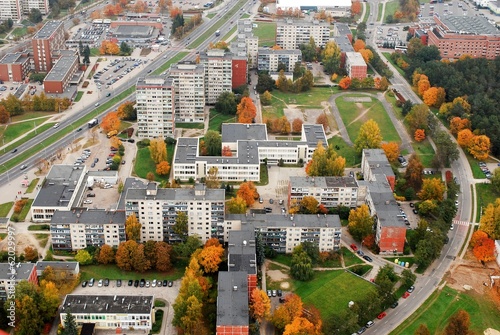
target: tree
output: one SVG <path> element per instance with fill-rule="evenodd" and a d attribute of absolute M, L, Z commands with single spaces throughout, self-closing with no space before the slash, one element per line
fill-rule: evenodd
<path fill-rule="evenodd" d="M 463 129 L 459 131 L 458 132 L 457 137 L 457 141 L 459 145 L 463 148 L 468 148 L 471 143 L 471 141 L 475 136 L 470 129 Z"/>
<path fill-rule="evenodd" d="M 115 130 L 118 131 L 120 127 L 120 123 L 121 123 L 117 112 L 110 112 L 103 117 L 100 127 L 106 133 L 110 132 Z"/>
<path fill-rule="evenodd" d="M 8 121 L 9 123 L 10 115 L 9 113 L 3 105 L 0 105 L 0 123 L 2 124 L 6 124 Z"/>
<path fill-rule="evenodd" d="M 120 55 L 127 56 L 131 54 L 133 50 L 132 49 L 127 43 L 123 41 L 120 45 Z"/>
<path fill-rule="evenodd" d="M 443 200 L 445 189 L 445 185 L 440 179 L 432 178 L 430 179 L 424 179 L 423 181 L 422 188 L 418 195 L 421 200 L 435 200 L 439 201 Z"/>
<path fill-rule="evenodd" d="M 345 159 L 337 154 L 333 147 L 333 145 L 329 145 L 327 149 L 324 148 L 322 143 L 319 141 L 317 147 L 314 152 L 312 158 L 309 162 L 306 167 L 306 173 L 310 176 L 341 176 L 344 174 L 345 164 Z"/>
<path fill-rule="evenodd" d="M 26 246 L 24 250 L 24 256 L 26 261 L 30 262 L 34 261 L 37 261 L 39 257 L 38 252 L 36 249 L 30 246 Z"/>
<path fill-rule="evenodd" d="M 355 52 L 359 52 L 361 49 L 365 49 L 365 42 L 363 40 L 359 39 L 357 39 L 353 45 L 354 50 Z"/>
<path fill-rule="evenodd" d="M 155 180 L 155 176 L 153 172 L 148 172 L 146 176 L 146 178 L 149 182 L 153 182 Z"/>
<path fill-rule="evenodd" d="M 93 260 L 93 258 L 89 253 L 88 251 L 84 249 L 80 249 L 75 256 L 75 260 L 81 264 L 83 265 L 87 265 L 92 264 Z"/>
<path fill-rule="evenodd" d="M 360 1 L 352 1 L 351 6 L 351 15 L 354 16 L 355 16 L 361 13 L 362 7 Z"/>
<path fill-rule="evenodd" d="M 239 196 L 235 197 L 232 197 L 226 204 L 226 211 L 230 214 L 242 214 L 246 213 L 247 205 L 245 200 Z"/>
<path fill-rule="evenodd" d="M 136 240 L 129 240 L 120 244 L 117 250 L 115 259 L 118 267 L 122 270 L 127 271 L 131 271 L 133 268 L 133 257 L 138 247 Z"/>
<path fill-rule="evenodd" d="M 173 248 L 165 242 L 160 241 L 155 243 L 155 247 L 154 249 L 156 262 L 155 262 L 154 266 L 157 271 L 165 272 L 169 271 L 172 267 L 172 252 Z"/>
<path fill-rule="evenodd" d="M 120 53 L 120 49 L 118 45 L 115 43 L 107 40 L 103 40 L 99 49 L 100 55 L 117 55 Z"/>
<path fill-rule="evenodd" d="M 352 81 L 350 77 L 345 76 L 340 80 L 339 85 L 339 87 L 344 90 L 350 89 L 349 88 L 350 86 Z"/>
<path fill-rule="evenodd" d="M 377 123 L 372 119 L 370 119 L 365 123 L 361 126 L 358 137 L 355 142 L 355 150 L 359 153 L 361 153 L 363 149 L 381 148 L 382 137 L 380 129 Z"/>
<path fill-rule="evenodd" d="M 479 136 L 474 136 L 469 142 L 468 149 L 469 153 L 475 158 L 479 160 L 484 160 L 488 158 L 490 150 L 491 145 L 489 137 L 485 135 L 477 135 Z"/>
<path fill-rule="evenodd" d="M 425 130 L 423 129 L 417 129 L 414 134 L 414 137 L 415 141 L 420 142 L 422 142 L 426 138 L 425 134 Z"/>
<path fill-rule="evenodd" d="M 325 113 L 323 113 L 319 115 L 316 120 L 316 124 L 319 124 L 323 126 L 323 130 L 326 132 L 329 128 L 329 124 L 328 119 Z"/>
<path fill-rule="evenodd" d="M 303 309 L 303 304 L 301 299 L 298 295 L 291 293 L 293 294 L 288 294 L 285 298 L 285 302 L 275 309 L 274 313 L 271 319 L 271 321 L 275 327 L 279 330 L 283 331 L 287 325 L 291 323 L 296 317 L 301 317 Z"/>
<path fill-rule="evenodd" d="M 303 122 L 300 118 L 295 118 L 292 122 L 292 133 L 299 134 L 302 132 L 302 128 Z"/>
<path fill-rule="evenodd" d="M 269 91 L 266 90 L 260 97 L 261 104 L 265 106 L 270 105 L 272 101 L 272 96 Z"/>
<path fill-rule="evenodd" d="M 423 100 L 426 105 L 430 107 L 434 107 L 439 108 L 444 102 L 446 93 L 445 92 L 443 88 L 439 87 L 431 87 L 425 91 L 423 95 Z"/>
<path fill-rule="evenodd" d="M 418 328 L 415 332 L 414 335 L 431 335 L 430 332 L 425 324 L 420 324 Z"/>
<path fill-rule="evenodd" d="M 136 213 L 133 213 L 127 217 L 125 224 L 125 232 L 128 240 L 138 241 L 140 240 L 141 230 L 142 225 L 140 223 L 135 214 Z"/>
<path fill-rule="evenodd" d="M 173 232 L 176 234 L 184 241 L 186 240 L 188 233 L 188 217 L 186 213 L 178 210 L 174 225 L 172 228 Z"/>
<path fill-rule="evenodd" d="M 22 103 L 17 97 L 12 94 L 9 94 L 8 96 L 0 101 L 0 105 L 3 105 L 10 116 L 14 116 L 23 114 L 24 113 L 24 109 L 22 105 Z"/>
<path fill-rule="evenodd" d="M 494 203 L 489 203 L 480 219 L 479 229 L 487 234 L 491 239 L 495 240 L 500 239 L 500 218 L 497 213 L 499 212 L 500 208 L 500 198 L 497 198 Z"/>
<path fill-rule="evenodd" d="M 425 269 L 430 265 L 432 261 L 438 257 L 442 249 L 443 245 L 443 239 L 441 234 L 435 234 L 429 231 L 429 232 L 425 231 L 423 238 L 418 242 L 416 246 L 415 257 L 415 261 L 419 266 L 419 268 Z"/>
<path fill-rule="evenodd" d="M 318 210 L 318 202 L 314 197 L 310 196 L 304 196 L 300 203 L 300 209 L 301 213 L 306 214 L 316 214 Z"/>
<path fill-rule="evenodd" d="M 359 52 L 363 58 L 363 59 L 366 63 L 370 63 L 370 62 L 373 58 L 373 54 L 371 50 L 369 49 L 361 49 Z M 379 89 L 381 90 L 386 90 L 388 86 L 387 79 L 383 83 L 381 79 L 381 81 L 379 84 Z M 365 87 L 367 87 L 369 88 L 373 87 L 373 85 L 369 85 Z M 371 79 L 371 77 L 367 77 L 364 79 L 369 80 Z"/>
<path fill-rule="evenodd" d="M 420 77 L 420 78 L 417 85 L 418 93 L 422 98 L 424 94 L 430 87 L 430 83 L 427 76 L 422 74 Z"/>
<path fill-rule="evenodd" d="M 312 261 L 311 259 L 301 245 L 295 247 L 292 256 L 291 264 L 290 269 L 290 273 L 292 276 L 294 278 L 301 281 L 307 281 L 312 278 L 314 273 L 312 267 Z"/>
<path fill-rule="evenodd" d="M 444 332 L 445 335 L 469 335 L 473 333 L 469 330 L 470 324 L 470 317 L 468 313 L 464 310 L 459 310 L 458 312 L 451 316 L 450 320 Z"/>
<path fill-rule="evenodd" d="M 156 165 L 156 173 L 159 175 L 164 175 L 164 176 L 169 174 L 170 170 L 170 166 L 168 162 L 167 161 L 163 161 Z"/>
<path fill-rule="evenodd" d="M 410 270 L 408 269 L 404 269 L 401 275 L 402 281 L 402 286 L 405 287 L 409 287 L 413 285 L 416 279 L 416 275 Z"/>
<path fill-rule="evenodd" d="M 275 83 L 274 79 L 272 79 L 270 75 L 266 73 L 261 73 L 258 78 L 258 82 L 256 86 L 256 91 L 260 94 L 261 94 L 267 91 L 270 92 L 275 88 Z"/>
<path fill-rule="evenodd" d="M 144 248 L 144 244 L 138 244 L 138 245 L 135 251 L 132 255 L 132 260 L 131 260 L 134 270 L 139 272 L 142 273 L 150 269 L 151 268 L 151 264 L 150 260 L 145 257 Z"/>
<path fill-rule="evenodd" d="M 238 122 L 241 123 L 251 123 L 253 122 L 255 117 L 256 117 L 256 108 L 251 98 L 249 97 L 243 97 L 240 102 L 237 106 L 237 110 L 236 114 L 238 115 Z"/>
<path fill-rule="evenodd" d="M 150 140 L 150 142 L 149 149 L 151 158 L 156 164 L 160 164 L 162 162 L 167 160 L 167 153 L 166 144 L 163 138 L 159 137 L 160 138 L 155 138 Z"/>
<path fill-rule="evenodd" d="M 500 168 L 496 168 L 493 173 L 492 178 L 490 179 L 493 190 L 498 194 L 500 193 Z"/>
<path fill-rule="evenodd" d="M 321 325 L 319 328 L 304 317 L 296 317 L 290 324 L 286 325 L 283 335 L 314 335 L 321 334 Z"/>
<path fill-rule="evenodd" d="M 477 259 L 482 262 L 487 262 L 495 260 L 495 241 L 486 236 L 480 239 L 477 239 L 473 248 L 473 253 L 476 258 Z"/>
<path fill-rule="evenodd" d="M 207 151 L 207 155 L 210 156 L 219 156 L 221 155 L 221 151 L 222 141 L 221 136 L 219 132 L 214 130 L 208 130 L 204 137 L 205 144 Z"/>
<path fill-rule="evenodd" d="M 181 257 L 190 257 L 197 249 L 201 247 L 201 243 L 198 237 L 196 236 L 188 236 L 185 241 L 185 242 L 175 245 L 174 246 L 174 250 L 177 255 Z"/>
<path fill-rule="evenodd" d="M 121 119 L 128 120 L 132 120 L 130 121 L 136 120 L 137 116 L 137 112 L 134 106 L 135 103 L 131 101 L 126 101 L 117 108 L 118 117 Z"/>
<path fill-rule="evenodd" d="M 270 300 L 265 291 L 264 291 L 257 288 L 252 291 L 250 299 L 250 305 L 249 303 L 250 313 L 251 317 L 252 317 L 260 322 L 264 319 L 269 317 L 271 308 L 271 304 Z"/>
<path fill-rule="evenodd" d="M 61 333 L 61 335 L 77 335 L 79 334 L 75 318 L 72 313 L 68 310 L 66 314 L 66 317 L 64 321 L 64 329 Z"/>
<path fill-rule="evenodd" d="M 202 250 L 198 257 L 198 261 L 203 268 L 205 273 L 213 273 L 218 271 L 219 265 L 222 261 L 222 257 L 224 253 L 224 248 L 220 245 L 205 246 Z"/>
<path fill-rule="evenodd" d="M 235 115 L 236 113 L 237 108 L 236 97 L 234 93 L 232 92 L 224 92 L 220 94 L 214 107 L 220 113 L 227 115 Z"/>
<path fill-rule="evenodd" d="M 42 22 L 43 19 L 42 14 L 39 9 L 36 8 L 32 8 L 29 13 L 29 19 L 32 23 L 36 24 L 37 23 Z"/>
<path fill-rule="evenodd" d="M 218 177 L 218 168 L 216 167 L 211 167 L 208 172 L 205 182 L 207 188 L 216 189 L 220 188 L 220 181 Z"/>
<path fill-rule="evenodd" d="M 383 149 L 385 154 L 387 158 L 390 163 L 393 163 L 397 162 L 400 152 L 399 144 L 396 142 L 389 142 L 381 144 L 381 148 Z"/>
<path fill-rule="evenodd" d="M 241 198 L 246 202 L 247 206 L 251 206 L 259 196 L 256 188 L 253 182 L 243 182 L 240 186 L 237 193 L 237 196 Z"/>
<path fill-rule="evenodd" d="M 355 209 L 351 209 L 349 214 L 348 223 L 348 228 L 350 233 L 356 241 L 361 241 L 373 232 L 373 219 L 370 214 L 369 209 L 367 205 L 364 204 L 359 207 Z"/>
<path fill-rule="evenodd" d="M 101 264 L 110 264 L 114 262 L 115 258 L 115 253 L 112 247 L 106 244 L 103 244 L 100 248 L 99 253 L 96 258 L 97 262 Z"/>
<path fill-rule="evenodd" d="M 408 186 L 409 186 L 416 190 L 419 190 L 422 184 L 422 176 L 424 168 L 422 162 L 421 164 L 420 158 L 416 154 L 412 154 L 409 159 L 405 174 L 405 178 Z"/>
<path fill-rule="evenodd" d="M 439 160 L 440 166 L 449 166 L 451 163 L 459 158 L 459 152 L 456 143 L 451 140 L 448 132 L 439 130 L 433 135 L 433 139 L 436 146 L 437 150 L 436 154 L 434 158 Z"/>
<path fill-rule="evenodd" d="M 232 157 L 232 152 L 230 147 L 228 146 L 224 146 L 222 149 L 222 156 L 227 157 Z"/>
<path fill-rule="evenodd" d="M 341 53 L 340 49 L 337 44 L 333 41 L 329 41 L 326 45 L 322 53 L 322 55 L 324 70 L 327 74 L 332 74 L 338 71 L 340 65 Z"/>
<path fill-rule="evenodd" d="M 408 114 L 405 118 L 408 123 L 410 130 L 414 133 L 418 129 L 428 129 L 429 108 L 424 104 L 417 104 L 419 105 L 414 105 Z"/>

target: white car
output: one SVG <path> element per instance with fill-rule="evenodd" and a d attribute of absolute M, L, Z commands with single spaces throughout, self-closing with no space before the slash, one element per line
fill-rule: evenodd
<path fill-rule="evenodd" d="M 83 202 L 85 204 L 92 204 L 92 200 L 88 199 Z"/>
<path fill-rule="evenodd" d="M 54 128 L 58 128 L 60 124 L 58 123 L 57 123 L 52 127 Z"/>

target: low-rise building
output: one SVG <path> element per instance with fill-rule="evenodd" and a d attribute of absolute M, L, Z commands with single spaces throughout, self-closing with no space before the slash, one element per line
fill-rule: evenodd
<path fill-rule="evenodd" d="M 71 82 L 78 83 L 80 77 L 76 76 L 78 69 L 78 56 L 74 55 L 72 56 L 63 56 L 58 59 L 55 64 L 45 78 L 43 82 L 44 88 L 45 93 L 55 93 L 60 94 L 65 92 Z"/>
<path fill-rule="evenodd" d="M 305 177 L 291 176 L 289 181 L 288 198 L 289 204 L 298 203 L 306 196 L 314 197 L 318 202 L 328 208 L 343 206 L 352 208 L 357 206 L 358 192 L 358 186 L 354 177 Z"/>
<path fill-rule="evenodd" d="M 67 294 L 60 308 L 60 318 L 61 324 L 64 324 L 69 311 L 74 316 L 77 327 L 81 327 L 84 323 L 94 323 L 95 329 L 112 330 L 118 333 L 132 329 L 139 331 L 149 332 L 155 320 L 154 296 L 150 295 L 143 296 L 135 295 L 79 295 Z"/>
<path fill-rule="evenodd" d="M 228 272 L 242 271 L 247 274 L 247 281 L 249 298 L 253 291 L 253 290 L 257 288 L 257 261 L 256 256 L 255 233 L 253 229 L 249 230 L 228 230 L 229 237 L 228 240 Z"/>
<path fill-rule="evenodd" d="M 246 271 L 228 272 L 219 272 L 218 283 L 216 330 L 216 335 L 249 335 L 249 311 L 248 294 L 247 275 Z"/>
<path fill-rule="evenodd" d="M 11 266 L 11 263 L 0 263 L 0 301 L 4 301 L 10 298 L 15 298 L 15 286 L 21 281 L 27 281 L 36 285 L 38 284 L 37 274 L 36 267 L 34 263 L 13 263 Z"/>
<path fill-rule="evenodd" d="M 293 72 L 295 67 L 296 63 L 301 63 L 302 59 L 302 54 L 300 50 L 285 50 L 281 49 L 277 50 L 266 48 L 258 48 L 258 58 L 257 62 L 259 71 L 277 72 L 280 65 L 286 67 L 285 72 Z"/>
<path fill-rule="evenodd" d="M 5 55 L 0 61 L 0 80 L 6 82 L 12 81 L 17 82 L 23 82 L 28 76 L 31 70 L 31 64 L 29 54 L 25 53 L 18 52 L 16 53 L 10 53 Z"/>
<path fill-rule="evenodd" d="M 360 52 L 345 52 L 345 67 L 348 77 L 354 79 L 354 78 L 362 80 L 362 79 L 366 78 L 367 74 L 367 65 L 362 56 Z"/>
<path fill-rule="evenodd" d="M 36 264 L 36 268 L 37 276 L 41 276 L 44 270 L 49 267 L 55 272 L 65 272 L 68 277 L 76 277 L 79 273 L 80 268 L 79 266 L 79 262 L 63 261 L 38 261 Z"/>

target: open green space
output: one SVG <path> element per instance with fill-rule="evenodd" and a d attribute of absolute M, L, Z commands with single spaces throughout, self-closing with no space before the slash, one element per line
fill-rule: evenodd
<path fill-rule="evenodd" d="M 7 217 L 7 216 L 11 209 L 14 204 L 14 202 L 9 202 L 1 204 L 0 205 L 0 217 Z"/>
<path fill-rule="evenodd" d="M 294 281 L 295 293 L 301 297 L 303 302 L 307 304 L 311 304 L 318 308 L 324 320 L 332 314 L 337 314 L 347 309 L 349 301 L 361 301 L 370 292 L 375 291 L 375 286 L 369 282 L 343 270 L 335 270 L 331 271 L 316 271 L 312 280 L 307 282 Z"/>
<path fill-rule="evenodd" d="M 357 256 L 350 250 L 348 248 L 342 247 L 341 250 L 344 261 L 344 265 L 347 267 L 357 264 L 362 264 L 365 262 L 362 260 Z"/>
<path fill-rule="evenodd" d="M 84 93 L 84 91 L 78 91 L 76 96 L 74 100 L 74 102 L 76 102 L 80 101 Z"/>
<path fill-rule="evenodd" d="M 28 30 L 27 27 L 15 27 L 11 34 L 16 37 L 20 37 L 24 36 L 28 34 Z"/>
<path fill-rule="evenodd" d="M 174 63 L 176 63 L 183 59 L 183 58 L 190 53 L 187 52 L 180 52 L 174 56 L 161 66 L 151 73 L 154 75 L 158 75 L 170 68 L 170 66 Z"/>
<path fill-rule="evenodd" d="M 41 178 L 36 178 L 32 180 L 28 186 L 25 192 L 25 194 L 30 193 L 32 193 L 38 183 L 40 179 Z"/>
<path fill-rule="evenodd" d="M 357 154 L 354 148 L 346 143 L 341 136 L 336 135 L 328 139 L 328 145 L 332 144 L 338 154 L 346 159 L 346 167 L 353 167 L 361 163 L 361 156 Z"/>
<path fill-rule="evenodd" d="M 222 114 L 218 112 L 214 109 L 210 109 L 209 131 L 210 130 L 215 130 L 220 132 L 221 130 L 221 125 L 224 123 L 232 123 L 236 122 L 236 118 L 235 115 L 228 115 Z"/>
<path fill-rule="evenodd" d="M 500 197 L 497 193 L 493 191 L 492 185 L 489 183 L 476 183 L 475 186 L 476 187 L 477 201 L 476 207 L 477 209 L 476 218 L 475 222 L 479 222 L 480 217 L 482 212 L 490 203 L 494 203 L 496 199 Z"/>
<path fill-rule="evenodd" d="M 412 142 L 412 146 L 415 151 L 415 152 L 419 157 L 424 167 L 432 167 L 432 161 L 434 157 L 435 153 L 435 152 L 430 142 L 426 139 L 420 143 L 416 142 Z"/>
<path fill-rule="evenodd" d="M 268 171 L 268 167 L 264 164 L 260 164 L 260 180 L 258 183 L 254 183 L 258 186 L 264 186 L 268 184 L 269 182 Z"/>
<path fill-rule="evenodd" d="M 414 334 L 420 324 L 426 324 L 431 334 L 441 334 L 448 323 L 450 317 L 458 311 L 462 309 L 469 313 L 470 317 L 470 329 L 477 334 L 482 334 L 486 328 L 500 329 L 500 319 L 498 316 L 498 310 L 491 301 L 487 299 L 487 296 L 473 293 L 461 293 L 446 286 L 441 290 L 435 291 L 418 309 L 390 334 L 397 335 Z"/>
<path fill-rule="evenodd" d="M 396 69 L 403 77 L 405 76 L 405 72 L 396 64 L 390 56 L 391 56 L 391 53 L 387 52 L 382 52 L 383 55 Z"/>
<path fill-rule="evenodd" d="M 371 102 L 360 102 L 346 101 L 345 98 L 358 97 L 361 95 L 345 95 L 337 98 L 335 101 L 341 117 L 345 125 L 351 141 L 355 141 L 359 133 L 361 126 L 368 120 L 373 119 L 383 131 L 383 140 L 388 142 L 392 141 L 400 143 L 401 140 L 392 122 L 380 101 L 371 97 Z"/>
<path fill-rule="evenodd" d="M 3 134 L 3 140 L 5 143 L 9 143 L 20 136 L 29 132 L 33 130 L 33 129 L 46 121 L 45 119 L 36 119 L 34 120 L 11 124 L 7 125 L 7 126 Z"/>
<path fill-rule="evenodd" d="M 158 299 L 155 299 L 154 304 L 155 307 L 165 307 L 166 305 L 167 304 L 163 301 Z"/>
<path fill-rule="evenodd" d="M 224 36 L 222 39 L 222 41 L 226 41 L 228 43 L 230 42 L 229 39 L 236 31 L 237 30 L 237 26 L 233 26 L 235 27 L 231 28 L 229 32 L 225 35 Z"/>
<path fill-rule="evenodd" d="M 385 3 L 385 9 L 383 22 L 387 23 L 387 16 L 390 15 L 394 16 L 394 14 L 399 7 L 399 2 L 397 1 L 393 1 Z"/>
<path fill-rule="evenodd" d="M 175 123 L 175 128 L 194 129 L 204 129 L 204 123 L 194 123 L 182 122 L 179 122 Z"/>
<path fill-rule="evenodd" d="M 363 3 L 364 7 L 366 8 L 365 10 L 365 14 L 362 21 L 366 23 L 370 15 L 370 7 L 367 3 Z"/>
<path fill-rule="evenodd" d="M 378 9 L 377 22 L 381 22 L 380 21 L 382 17 L 383 3 L 379 3 L 378 5 Z"/>
<path fill-rule="evenodd" d="M 276 23 L 272 22 L 256 22 L 257 26 L 256 28 L 253 28 L 253 35 L 259 38 L 259 47 L 264 46 L 268 46 L 270 47 L 275 45 L 276 41 Z"/>
<path fill-rule="evenodd" d="M 216 13 L 210 13 L 206 15 L 206 17 L 211 19 L 211 18 L 215 17 Z"/>
<path fill-rule="evenodd" d="M 35 234 L 35 236 L 39 243 L 42 248 L 44 248 L 48 242 L 48 240 L 50 236 L 49 234 Z"/>
<path fill-rule="evenodd" d="M 26 218 L 29 212 L 34 199 L 27 199 L 27 201 L 26 203 L 19 214 L 13 214 L 13 216 L 11 218 L 12 221 L 16 221 L 21 222 L 25 221 Z"/>
<path fill-rule="evenodd" d="M 274 261 L 282 264 L 289 267 L 291 266 L 292 255 L 290 254 L 279 254 L 272 260 Z"/>
<path fill-rule="evenodd" d="M 156 164 L 151 158 L 150 154 L 149 147 L 148 147 L 138 149 L 134 164 L 134 171 L 136 175 L 142 178 L 146 178 L 146 177 L 149 172 L 153 172 L 155 177 L 155 181 L 159 182 L 162 181 L 168 181 L 170 175 L 161 176 L 156 173 Z M 175 144 L 168 144 L 167 147 L 167 160 L 171 167 L 172 165 L 172 161 L 175 148 Z"/>
<path fill-rule="evenodd" d="M 49 231 L 50 229 L 50 225 L 46 224 L 36 224 L 28 226 L 28 231 L 34 231 L 45 230 Z"/>
<path fill-rule="evenodd" d="M 17 122 L 34 119 L 35 118 L 45 117 L 47 118 L 52 116 L 57 113 L 53 111 L 48 112 L 44 112 L 38 111 L 40 112 L 26 112 L 20 115 L 13 116 L 11 119 L 11 122 Z"/>
<path fill-rule="evenodd" d="M 81 275 L 81 280 L 88 280 L 91 278 L 100 279 L 107 278 L 111 280 L 121 279 L 123 280 L 136 279 L 140 280 L 142 278 L 151 280 L 158 279 L 176 280 L 182 277 L 184 273 L 187 264 L 184 262 L 178 262 L 170 272 L 165 273 L 154 271 L 148 271 L 144 273 L 139 273 L 132 271 L 125 271 L 121 270 L 115 265 L 89 265 L 80 267 Z"/>

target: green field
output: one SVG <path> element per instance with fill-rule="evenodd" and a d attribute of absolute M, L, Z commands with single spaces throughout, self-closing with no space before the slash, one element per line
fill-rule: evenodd
<path fill-rule="evenodd" d="M 357 256 L 350 250 L 348 248 L 342 247 L 341 250 L 343 257 L 345 266 L 348 267 L 352 265 L 358 264 L 362 264 L 366 263 Z"/>
<path fill-rule="evenodd" d="M 227 41 L 225 42 L 230 43 L 231 41 L 229 40 L 232 35 L 236 32 L 237 28 L 235 25 L 222 39 L 222 41 Z"/>
<path fill-rule="evenodd" d="M 416 142 L 412 142 L 412 146 L 415 151 L 415 152 L 419 157 L 424 167 L 431 167 L 432 165 L 432 159 L 434 158 L 435 152 L 432 146 L 429 141 L 426 139 L 420 143 Z"/>
<path fill-rule="evenodd" d="M 279 254 L 272 260 L 274 261 L 285 265 L 289 267 L 291 266 L 291 258 L 292 260 L 291 254 Z"/>
<path fill-rule="evenodd" d="M 346 159 L 346 167 L 353 167 L 359 165 L 361 162 L 361 156 L 357 154 L 353 147 L 348 145 L 341 136 L 334 136 L 328 139 L 328 144 L 334 146 L 335 150 L 338 154 Z"/>
<path fill-rule="evenodd" d="M 0 217 L 7 217 L 7 216 L 11 209 L 14 204 L 14 202 L 9 202 L 1 204 L 0 205 Z"/>
<path fill-rule="evenodd" d="M 11 34 L 15 36 L 16 37 L 20 37 L 24 36 L 28 34 L 28 30 L 27 27 L 15 27 Z"/>
<path fill-rule="evenodd" d="M 254 35 L 255 36 L 259 38 L 259 47 L 263 46 L 267 46 L 271 47 L 275 45 L 276 41 L 276 23 L 270 22 L 255 22 L 258 26 L 252 30 Z"/>
<path fill-rule="evenodd" d="M 84 93 L 83 91 L 78 91 L 76 96 L 74 100 L 76 102 L 80 101 Z"/>
<path fill-rule="evenodd" d="M 189 54 L 188 52 L 179 52 L 178 54 L 170 59 L 164 64 L 154 71 L 151 73 L 154 75 L 158 75 L 170 68 L 170 67 L 173 63 L 177 63 Z"/>
<path fill-rule="evenodd" d="M 154 271 L 149 271 L 145 273 L 139 273 L 132 271 L 122 271 L 115 265 L 95 265 L 81 266 L 80 270 L 81 272 L 81 280 L 88 280 L 91 278 L 100 279 L 107 278 L 111 280 L 121 279 L 126 280 L 132 279 L 134 280 L 143 278 L 146 279 L 176 280 L 182 277 L 186 264 L 181 262 L 168 273 L 162 273 Z"/>
<path fill-rule="evenodd" d="M 366 4 L 368 3 L 363 3 L 363 6 L 366 8 L 364 17 L 363 18 L 362 22 L 366 23 L 370 15 L 370 6 Z"/>
<path fill-rule="evenodd" d="M 487 205 L 491 203 L 494 203 L 496 199 L 500 197 L 497 193 L 493 191 L 491 183 L 478 183 L 474 185 L 476 188 L 477 202 L 476 206 L 477 210 L 476 222 L 478 222 L 481 214 L 481 210 L 485 211 L 484 210 Z"/>
<path fill-rule="evenodd" d="M 221 125 L 224 123 L 232 123 L 236 122 L 236 117 L 233 115 L 226 115 L 219 113 L 214 109 L 210 109 L 209 131 L 210 130 L 215 130 L 220 132 L 221 130 Z"/>
<path fill-rule="evenodd" d="M 344 96 L 338 97 L 335 101 L 342 119 L 345 125 L 351 141 L 355 141 L 363 124 L 370 119 L 373 119 L 383 131 L 383 140 L 387 142 L 395 141 L 401 144 L 401 140 L 392 122 L 380 101 L 371 97 L 371 102 L 358 102 L 358 103 L 344 100 L 347 97 L 360 97 L 365 95 L 353 95 Z"/>
<path fill-rule="evenodd" d="M 149 147 L 148 147 L 138 149 L 134 164 L 134 171 L 136 175 L 142 178 L 146 178 L 146 177 L 149 172 L 153 172 L 155 176 L 155 181 L 159 182 L 162 181 L 166 181 L 169 179 L 169 175 L 161 176 L 156 173 L 156 165 L 150 156 Z M 167 160 L 172 168 L 172 161 L 175 149 L 175 145 L 171 144 L 172 145 L 167 145 Z"/>
<path fill-rule="evenodd" d="M 492 302 L 479 295 L 472 293 L 461 293 L 445 286 L 442 291 L 435 291 L 423 305 L 397 328 L 389 334 L 394 335 L 399 335 L 414 334 L 420 324 L 426 324 L 431 334 L 441 334 L 448 323 L 449 318 L 459 310 L 462 309 L 469 313 L 471 325 L 469 328 L 477 334 L 481 334 L 488 328 L 500 329 L 500 319 L 498 316 L 498 310 Z"/>
<path fill-rule="evenodd" d="M 399 7 L 399 2 L 397 1 L 390 1 L 392 2 L 387 2 L 385 5 L 385 9 L 383 22 L 387 22 L 387 16 L 390 15 L 394 16 L 394 14 Z"/>
<path fill-rule="evenodd" d="M 32 180 L 28 186 L 25 192 L 25 194 L 33 192 L 33 191 L 38 183 L 40 179 L 41 178 L 36 178 Z"/>
<path fill-rule="evenodd" d="M 378 9 L 377 22 L 381 22 L 380 21 L 382 17 L 383 3 L 379 3 L 378 5 Z"/>
<path fill-rule="evenodd" d="M 341 270 L 335 270 L 333 271 L 327 271 L 315 272 L 314 277 L 311 281 L 305 282 L 294 281 L 295 293 L 301 297 L 304 303 L 313 305 L 320 310 L 323 320 L 332 314 L 336 314 L 348 308 L 349 301 L 358 301 L 363 300 L 367 293 L 375 290 L 375 286 L 371 284 L 367 281 L 359 278 L 352 274 Z"/>
<path fill-rule="evenodd" d="M 37 120 L 28 121 L 17 123 L 7 125 L 7 126 L 3 134 L 3 139 L 6 144 L 14 140 L 20 136 L 29 132 L 33 130 L 37 126 L 38 126 L 46 121 L 45 119 L 35 119 Z"/>
<path fill-rule="evenodd" d="M 204 129 L 204 123 L 190 123 L 186 122 L 186 123 L 181 122 L 177 122 L 176 124 L 175 122 L 175 128 L 193 129 Z"/>

